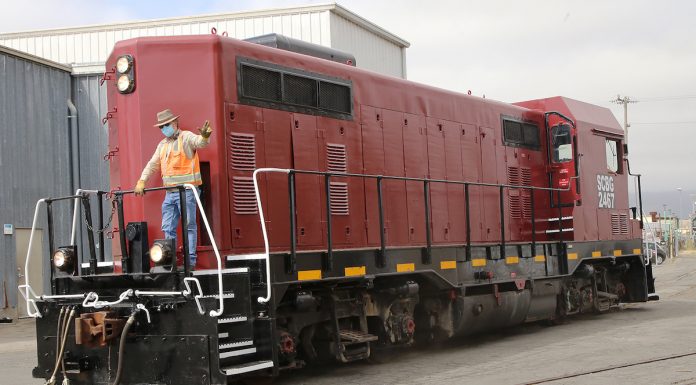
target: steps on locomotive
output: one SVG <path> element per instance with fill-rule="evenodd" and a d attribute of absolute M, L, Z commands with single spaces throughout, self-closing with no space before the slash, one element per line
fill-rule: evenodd
<path fill-rule="evenodd" d="M 343 329 L 339 331 L 340 343 L 340 354 L 342 362 L 350 362 L 369 358 L 370 354 L 370 342 L 378 340 L 378 336 L 355 330 L 347 330 Z"/>
<path fill-rule="evenodd" d="M 274 319 L 269 316 L 268 306 L 257 302 L 257 297 L 265 295 L 265 283 L 262 270 L 266 268 L 260 258 L 242 259 L 236 264 L 227 263 L 223 271 L 223 287 L 225 291 L 225 307 L 222 315 L 218 317 L 218 346 L 220 370 L 228 376 L 233 376 L 272 368 L 274 363 L 272 347 L 274 342 Z M 217 269 L 194 273 L 201 281 L 201 285 L 206 293 L 214 293 L 218 290 L 217 281 Z"/>

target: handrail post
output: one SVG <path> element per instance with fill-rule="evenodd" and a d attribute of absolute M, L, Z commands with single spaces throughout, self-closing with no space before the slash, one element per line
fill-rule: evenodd
<path fill-rule="evenodd" d="M 297 247 L 296 224 L 296 209 L 295 196 L 296 192 L 295 185 L 295 172 L 291 170 L 288 174 L 288 186 L 290 227 L 290 251 L 289 258 L 286 265 L 286 271 L 289 275 L 296 271 L 296 253 Z"/>
<path fill-rule="evenodd" d="M 532 246 L 532 258 L 536 256 L 536 228 L 535 201 L 534 188 L 529 188 L 530 192 L 531 210 L 531 230 L 532 234 L 531 235 L 532 243 L 531 248 Z"/>
<path fill-rule="evenodd" d="M 428 180 L 424 180 L 424 186 L 423 184 L 424 192 L 425 221 L 426 239 L 426 247 L 424 255 L 422 257 L 422 262 L 425 264 L 431 264 L 432 242 L 432 237 L 430 224 L 431 220 L 431 216 L 430 211 L 431 211 L 430 202 L 430 189 Z"/>
<path fill-rule="evenodd" d="M 561 191 L 557 190 L 558 210 L 558 222 L 559 234 L 558 238 L 560 242 L 562 239 L 562 214 L 561 195 Z"/>
<path fill-rule="evenodd" d="M 188 242 L 189 242 L 188 229 L 188 215 L 186 205 L 186 188 L 183 186 L 179 186 L 178 189 L 180 208 L 181 217 L 180 215 L 182 230 L 182 245 L 184 257 L 184 276 L 188 278 L 190 270 L 190 265 L 189 256 L 190 252 Z M 193 218 L 194 222 L 197 219 Z"/>
<path fill-rule="evenodd" d="M 98 203 L 98 207 L 99 215 L 98 213 L 99 233 L 98 231 L 99 237 L 99 261 L 104 262 L 105 260 L 105 256 L 104 233 L 104 226 L 103 203 L 103 195 L 106 194 L 102 191 L 98 191 L 97 194 Z"/>
<path fill-rule="evenodd" d="M 91 274 L 93 275 L 97 275 L 97 259 L 96 255 L 94 238 L 93 227 L 89 197 L 87 194 L 83 194 L 82 199 L 83 208 L 85 211 L 85 218 L 88 227 L 87 231 L 89 248 L 90 256 L 90 261 L 89 259 Z"/>
<path fill-rule="evenodd" d="M 121 249 L 121 264 L 122 272 L 125 274 L 131 272 L 129 267 L 130 263 L 129 253 L 128 253 L 125 235 L 125 225 L 123 203 L 123 194 L 117 194 L 116 197 L 118 224 L 119 241 Z"/>
<path fill-rule="evenodd" d="M 52 256 L 54 251 L 54 241 L 53 222 L 53 218 L 52 201 L 48 199 L 44 202 L 46 203 L 47 215 L 48 238 L 49 250 L 49 262 L 50 270 L 51 294 L 56 294 L 56 286 L 54 278 L 54 272 L 52 260 Z"/>
<path fill-rule="evenodd" d="M 327 271 L 331 271 L 333 267 L 333 261 L 332 228 L 331 211 L 330 188 L 330 181 L 331 175 L 326 173 L 325 178 L 325 187 L 326 209 L 327 235 L 327 251 L 322 266 L 322 270 Z"/>
<path fill-rule="evenodd" d="M 464 187 L 465 195 L 465 201 L 466 223 L 466 236 L 467 240 L 466 249 L 466 261 L 471 261 L 471 231 L 470 208 L 470 199 L 469 184 L 465 183 Z"/>
<path fill-rule="evenodd" d="M 503 259 L 506 257 L 505 248 L 505 223 L 504 216 L 505 218 L 504 201 L 504 187 L 501 185 L 499 188 L 499 194 L 500 216 L 500 225 L 501 237 L 500 254 L 500 258 Z"/>
<path fill-rule="evenodd" d="M 386 245 L 385 232 L 384 209 L 383 201 L 382 180 L 382 175 L 376 177 L 379 218 L 380 245 L 380 249 L 378 253 L 378 257 L 377 264 L 378 267 L 384 267 L 386 264 Z"/>

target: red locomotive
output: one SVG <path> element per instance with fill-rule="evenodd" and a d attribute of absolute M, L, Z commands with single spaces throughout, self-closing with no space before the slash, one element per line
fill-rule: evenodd
<path fill-rule="evenodd" d="M 362 70 L 318 48 L 303 46 L 303 54 L 213 35 L 140 38 L 119 42 L 107 62 L 109 148 L 120 148 L 110 165 L 112 192 L 81 192 L 70 198 L 80 200 L 92 224 L 90 205 L 110 197 L 119 217 L 111 265 L 91 235 L 82 261 L 74 245 L 58 249 L 66 263 L 52 267 L 52 294 L 40 296 L 23 287 L 38 324 L 38 364 L 34 376 L 60 378 L 60 363 L 73 383 L 120 383 L 223 384 L 243 376 L 276 375 L 277 371 L 331 358 L 346 362 L 365 359 L 397 347 L 539 320 L 555 320 L 580 312 L 601 312 L 624 302 L 642 302 L 655 298 L 651 269 L 642 256 L 641 223 L 636 208 L 628 208 L 628 162 L 624 156 L 623 131 L 609 110 L 563 97 L 508 104 L 443 90 Z M 163 189 L 150 188 L 142 199 L 129 191 L 162 136 L 151 127 L 156 114 L 167 107 L 178 114 L 185 130 L 209 118 L 214 131 L 207 149 L 199 153 L 203 184 L 199 202 L 198 267 L 192 272 L 186 259 L 177 267 L 176 248 L 158 249 L 157 264 L 150 260 L 150 240 L 162 237 L 159 220 Z M 75 340 L 70 337 L 73 316 Z"/>

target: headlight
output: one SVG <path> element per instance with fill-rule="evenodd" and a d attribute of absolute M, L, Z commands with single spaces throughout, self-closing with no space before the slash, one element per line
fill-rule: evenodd
<path fill-rule="evenodd" d="M 149 253 L 151 261 L 156 265 L 168 265 L 172 263 L 173 256 L 175 247 L 173 239 L 164 239 L 162 240 L 155 240 L 151 248 Z"/>
<path fill-rule="evenodd" d="M 75 264 L 75 249 L 73 246 L 59 247 L 54 253 L 52 257 L 53 265 L 58 269 L 65 272 L 70 272 L 74 270 Z"/>
<path fill-rule="evenodd" d="M 130 55 L 126 55 L 118 58 L 116 64 L 116 68 L 118 72 L 118 73 L 123 74 L 127 72 L 131 68 L 132 64 L 132 58 Z"/>
<path fill-rule="evenodd" d="M 129 75 L 123 75 L 119 76 L 117 83 L 117 87 L 119 91 L 119 92 L 124 93 L 130 92 L 133 86 L 133 80 L 131 79 Z"/>
<path fill-rule="evenodd" d="M 135 88 L 135 65 L 133 56 L 126 54 L 118 57 L 115 64 L 116 74 L 117 78 L 116 85 L 120 94 L 127 94 L 133 92 Z"/>

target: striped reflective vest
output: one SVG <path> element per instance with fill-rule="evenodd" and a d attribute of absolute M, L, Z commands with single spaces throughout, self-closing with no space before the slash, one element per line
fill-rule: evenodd
<path fill-rule="evenodd" d="M 162 178 L 164 186 L 173 186 L 185 184 L 201 185 L 202 183 L 198 153 L 194 149 L 194 155 L 192 159 L 188 158 L 183 148 L 182 134 L 179 134 L 177 140 L 163 145 L 160 151 L 160 159 Z"/>

